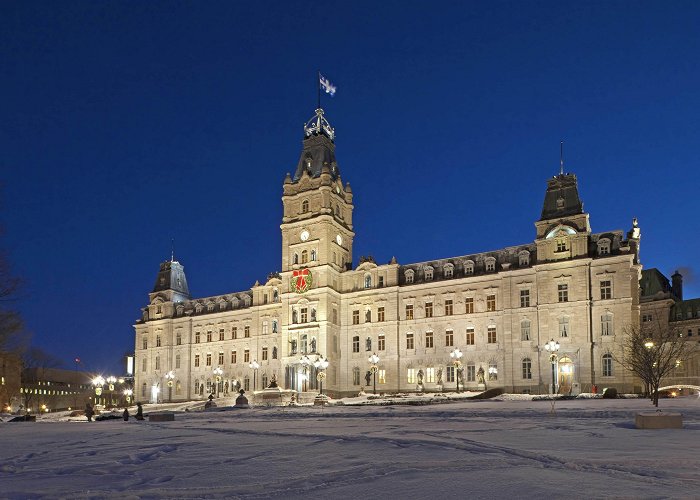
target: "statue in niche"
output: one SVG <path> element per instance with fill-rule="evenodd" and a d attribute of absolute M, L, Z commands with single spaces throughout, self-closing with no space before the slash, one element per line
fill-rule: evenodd
<path fill-rule="evenodd" d="M 272 353 L 272 359 L 277 359 L 277 347 L 275 346 L 273 346 Z M 274 378 L 274 375 L 273 376 Z"/>
<path fill-rule="evenodd" d="M 372 339 L 369 337 L 367 337 L 366 342 L 366 351 L 371 351 L 372 349 Z"/>
<path fill-rule="evenodd" d="M 293 308 L 292 315 L 292 323 L 295 324 L 298 322 L 297 311 L 294 309 Z"/>
<path fill-rule="evenodd" d="M 371 310 L 367 309 L 369 310 L 366 310 L 366 322 L 371 322 Z"/>
<path fill-rule="evenodd" d="M 438 385 L 442 385 L 443 383 L 443 377 L 442 379 L 443 374 L 443 370 L 440 366 L 437 371 L 437 383 Z"/>
<path fill-rule="evenodd" d="M 297 350 L 297 343 L 296 339 L 292 339 L 290 342 L 291 346 L 291 354 L 296 354 Z"/>
<path fill-rule="evenodd" d="M 371 381 L 372 375 L 371 371 L 368 370 L 365 375 L 366 385 L 369 386 Z"/>
<path fill-rule="evenodd" d="M 316 310 L 315 308 L 311 308 L 311 322 L 315 322 L 316 320 Z"/>
<path fill-rule="evenodd" d="M 479 384 L 485 384 L 484 371 L 482 366 L 481 365 L 479 369 L 477 372 L 477 380 Z"/>
<path fill-rule="evenodd" d="M 419 369 L 417 373 L 417 383 L 420 387 L 421 386 L 423 385 L 424 373 L 422 369 Z"/>
<path fill-rule="evenodd" d="M 310 352 L 312 353 L 316 353 L 316 341 L 315 337 L 312 337 L 310 344 Z"/>

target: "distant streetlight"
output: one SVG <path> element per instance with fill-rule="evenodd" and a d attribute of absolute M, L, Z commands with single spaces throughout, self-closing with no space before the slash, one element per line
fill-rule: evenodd
<path fill-rule="evenodd" d="M 320 386 L 319 394 L 322 395 L 323 393 L 323 381 L 326 376 L 325 370 L 329 366 L 329 362 L 327 358 L 323 358 L 319 356 L 313 363 L 318 372 L 317 376 Z"/>
<path fill-rule="evenodd" d="M 172 370 L 165 374 L 165 378 L 167 379 L 167 384 L 169 391 L 169 402 L 172 402 L 172 394 L 173 380 L 175 376 Z"/>
<path fill-rule="evenodd" d="M 249 368 L 253 370 L 254 372 L 254 378 L 253 391 L 257 390 L 256 389 L 257 370 L 258 370 L 260 366 L 258 362 L 254 359 L 253 361 L 249 363 Z"/>
<path fill-rule="evenodd" d="M 218 366 L 212 370 L 215 376 L 216 390 L 217 398 L 220 396 L 219 391 L 220 383 L 222 379 L 223 371 L 224 370 L 220 367 Z"/>
<path fill-rule="evenodd" d="M 93 377 L 92 383 L 95 388 L 95 395 L 97 396 L 101 396 L 103 391 L 103 387 L 105 383 L 105 380 L 101 375 L 94 378 Z M 99 403 L 99 401 L 97 397 L 95 399 L 95 403 Z"/>
<path fill-rule="evenodd" d="M 461 361 L 463 354 L 461 350 L 457 348 L 450 352 L 450 356 L 453 360 L 454 367 L 455 371 L 456 387 L 456 392 L 459 393 L 460 391 L 459 384 Z"/>
<path fill-rule="evenodd" d="M 368 359 L 369 363 L 371 364 L 370 369 L 371 374 L 372 372 L 373 378 L 373 393 L 376 394 L 376 376 L 378 369 L 378 364 L 381 358 L 374 352 Z"/>
<path fill-rule="evenodd" d="M 552 338 L 550 341 L 546 343 L 544 347 L 550 354 L 550 358 L 552 373 L 552 394 L 556 394 L 557 390 L 556 371 L 557 353 L 560 348 L 560 344 Z"/>
<path fill-rule="evenodd" d="M 126 402 L 128 405 L 131 401 L 131 398 L 133 394 L 133 390 L 131 389 L 125 389 L 123 392 L 124 396 L 125 396 Z"/>

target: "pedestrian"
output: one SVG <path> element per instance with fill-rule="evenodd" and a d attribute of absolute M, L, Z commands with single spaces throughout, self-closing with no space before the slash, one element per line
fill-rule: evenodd
<path fill-rule="evenodd" d="M 137 403 L 137 412 L 135 418 L 138 420 L 144 420 L 143 411 L 143 409 L 141 403 L 139 403 L 141 402 Z"/>
<path fill-rule="evenodd" d="M 92 416 L 94 415 L 94 411 L 92 406 L 87 401 L 84 413 L 87 418 L 88 422 L 92 422 Z"/>
<path fill-rule="evenodd" d="M 125 408 L 123 414 L 123 419 L 124 421 L 128 421 L 130 416 L 129 413 L 128 408 Z"/>

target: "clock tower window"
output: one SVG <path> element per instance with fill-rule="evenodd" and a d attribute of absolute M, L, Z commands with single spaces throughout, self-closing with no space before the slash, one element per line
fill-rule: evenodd
<path fill-rule="evenodd" d="M 308 200 L 304 200 L 302 203 L 301 208 L 301 212 L 304 213 L 308 213 L 309 211 L 309 204 Z"/>
<path fill-rule="evenodd" d="M 301 253 L 301 264 L 306 264 L 308 261 L 308 254 L 307 250 L 303 250 Z"/>

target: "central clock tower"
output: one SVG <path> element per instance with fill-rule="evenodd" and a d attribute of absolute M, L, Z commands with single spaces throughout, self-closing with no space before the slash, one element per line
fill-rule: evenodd
<path fill-rule="evenodd" d="M 326 119 L 322 109 L 317 109 L 314 117 L 304 125 L 304 136 L 301 155 L 293 176 L 288 173 L 285 179 L 282 200 L 283 204 L 282 239 L 282 272 L 291 277 L 295 270 L 308 269 L 313 277 L 313 287 L 332 286 L 339 274 L 352 266 L 352 247 L 354 235 L 352 221 L 353 208 L 352 193 L 349 183 L 343 185 L 335 156 L 334 131 Z M 290 289 L 297 292 L 303 290 Z"/>

